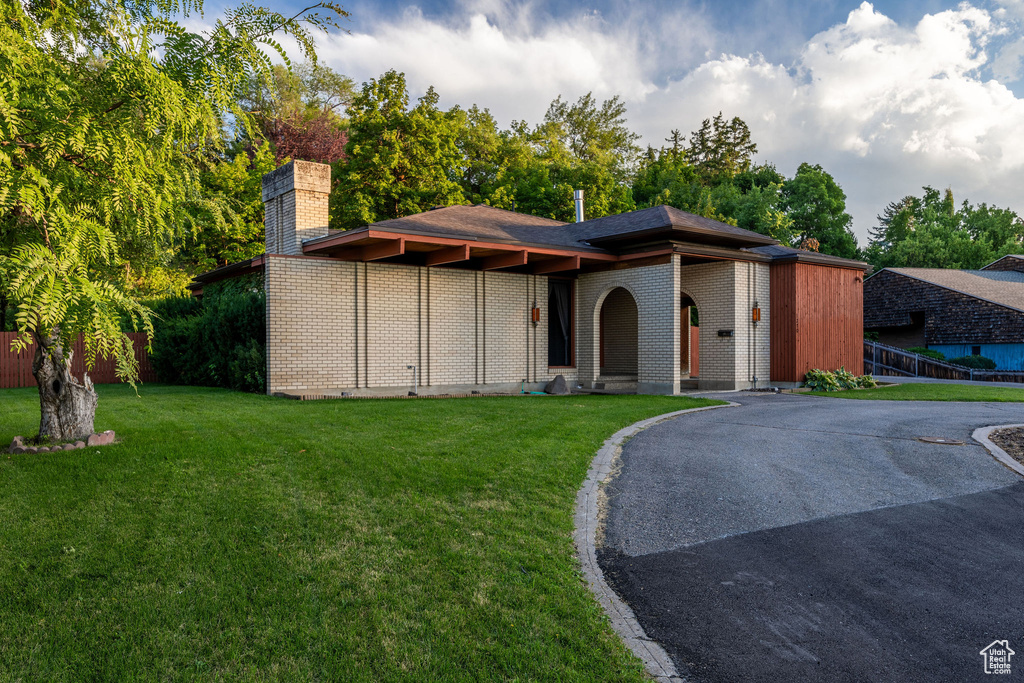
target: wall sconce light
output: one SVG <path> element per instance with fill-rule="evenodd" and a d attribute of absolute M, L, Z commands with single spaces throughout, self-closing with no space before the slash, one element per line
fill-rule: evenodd
<path fill-rule="evenodd" d="M 761 318 L 761 309 L 755 304 L 752 310 L 752 321 L 755 326 L 760 322 Z"/>
<path fill-rule="evenodd" d="M 537 306 L 535 301 L 531 311 L 531 320 L 533 325 L 537 326 L 540 320 L 540 310 Z"/>

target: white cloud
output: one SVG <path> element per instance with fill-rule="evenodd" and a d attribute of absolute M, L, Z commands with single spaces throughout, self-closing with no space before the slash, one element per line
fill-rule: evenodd
<path fill-rule="evenodd" d="M 1024 171 L 1024 102 L 1005 86 L 1019 70 L 1024 48 L 1017 17 L 1024 17 L 1024 0 L 1007 0 L 993 13 L 964 3 L 951 10 L 926 15 L 914 26 L 899 25 L 864 2 L 842 22 L 806 40 L 791 64 L 771 63 L 758 54 L 719 54 L 714 46 L 736 42 L 715 36 L 699 12 L 681 9 L 674 15 L 647 16 L 640 10 L 610 19 L 591 12 L 558 19 L 540 15 L 531 5 L 514 5 L 504 0 L 466 0 L 459 23 L 428 18 L 415 9 L 374 24 L 373 32 L 326 37 L 321 44 L 321 56 L 329 65 L 361 82 L 392 68 L 404 71 L 415 94 L 434 84 L 445 106 L 477 104 L 490 108 L 503 124 L 519 117 L 538 122 L 550 101 L 559 94 L 572 99 L 590 90 L 603 99 L 619 93 L 626 100 L 632 125 L 655 146 L 673 129 L 694 130 L 702 119 L 720 112 L 747 120 L 763 158 L 790 175 L 801 161 L 822 164 L 843 185 L 861 242 L 886 203 L 925 186 L 952 186 L 958 197 L 1024 209 L 1018 181 Z M 681 74 L 667 82 L 664 74 Z"/>

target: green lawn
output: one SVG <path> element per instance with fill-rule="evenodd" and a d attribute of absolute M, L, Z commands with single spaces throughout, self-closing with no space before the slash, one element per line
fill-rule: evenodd
<path fill-rule="evenodd" d="M 645 680 L 641 665 L 615 637 L 579 574 L 571 537 L 574 500 L 593 455 L 607 436 L 635 420 L 713 402 L 679 397 L 597 396 L 298 402 L 218 390 L 157 386 L 141 386 L 141 399 L 123 386 L 101 386 L 96 429 L 115 429 L 122 443 L 99 449 L 0 458 L 0 680 L 568 680 Z M 38 407 L 35 390 L 0 390 L 0 443 L 37 431 Z"/>
<path fill-rule="evenodd" d="M 950 384 L 916 383 L 905 383 L 897 386 L 858 390 L 850 390 L 838 392 L 810 392 L 810 395 L 852 399 L 885 400 L 952 401 L 1011 402 L 1024 402 L 1024 388 L 996 387 Z"/>

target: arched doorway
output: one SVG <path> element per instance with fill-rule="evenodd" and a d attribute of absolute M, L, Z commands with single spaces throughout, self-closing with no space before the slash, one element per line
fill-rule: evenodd
<path fill-rule="evenodd" d="M 680 353 L 680 368 L 682 378 L 696 379 L 699 374 L 699 319 L 697 306 L 693 299 L 684 293 L 682 297 L 680 320 L 681 324 L 680 337 L 681 346 Z"/>
<path fill-rule="evenodd" d="M 635 381 L 638 374 L 638 308 L 632 294 L 623 287 L 614 288 L 606 297 L 600 310 L 600 353 L 599 374 L 604 377 L 628 378 Z"/>

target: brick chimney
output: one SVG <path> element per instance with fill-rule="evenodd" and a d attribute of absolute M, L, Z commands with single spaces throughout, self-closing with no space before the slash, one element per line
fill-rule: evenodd
<path fill-rule="evenodd" d="M 265 207 L 265 234 L 266 254 L 302 255 L 302 242 L 328 235 L 328 199 L 330 188 L 330 165 L 297 160 L 288 163 L 263 176 L 262 183 L 262 196 Z"/>

